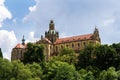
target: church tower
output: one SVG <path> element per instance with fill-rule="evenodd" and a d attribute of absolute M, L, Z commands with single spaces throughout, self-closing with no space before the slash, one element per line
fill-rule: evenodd
<path fill-rule="evenodd" d="M 45 31 L 45 38 L 48 38 L 53 44 L 56 40 L 57 38 L 58 40 L 59 36 L 59 31 L 58 33 L 55 29 L 55 25 L 53 20 L 51 20 L 49 24 L 49 29 L 46 33 Z"/>
<path fill-rule="evenodd" d="M 93 33 L 93 39 L 98 41 L 101 42 L 99 35 L 99 31 L 95 26 L 95 29 Z"/>

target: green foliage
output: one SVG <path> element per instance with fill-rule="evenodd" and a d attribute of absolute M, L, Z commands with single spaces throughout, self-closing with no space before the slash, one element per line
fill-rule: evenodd
<path fill-rule="evenodd" d="M 110 47 L 114 48 L 119 55 L 120 53 L 120 43 L 113 43 Z"/>
<path fill-rule="evenodd" d="M 84 75 L 83 79 L 86 80 L 95 80 L 95 79 L 92 72 L 90 70 L 88 73 Z"/>
<path fill-rule="evenodd" d="M 59 52 L 60 56 L 65 55 L 74 54 L 75 53 L 74 50 L 68 47 L 64 47 L 60 50 L 60 54 Z"/>
<path fill-rule="evenodd" d="M 104 70 L 100 73 L 99 80 L 118 80 L 118 76 L 117 72 L 116 72 L 114 67 L 110 67 L 107 71 Z"/>
<path fill-rule="evenodd" d="M 74 66 L 73 65 L 69 65 L 69 64 L 65 62 L 55 61 L 54 62 L 52 61 L 50 62 L 46 65 L 45 71 L 46 69 L 46 72 L 44 76 L 44 80 L 79 80 L 79 76 L 77 75 L 79 75 L 76 71 Z"/>
<path fill-rule="evenodd" d="M 29 43 L 28 46 L 28 50 L 26 54 L 25 55 L 26 58 L 25 61 L 26 64 L 21 63 L 23 62 L 17 61 L 13 61 L 11 62 L 6 59 L 4 59 L 0 58 L 0 80 L 120 80 L 120 55 L 119 50 L 120 46 L 119 45 L 120 43 L 111 45 L 112 46 L 104 45 L 91 45 L 91 44 L 85 47 L 85 49 L 80 52 L 78 65 L 76 66 L 76 55 L 74 51 L 72 49 L 68 48 L 64 48 L 60 51 L 60 55 L 52 57 L 52 59 L 48 62 L 46 62 L 44 61 L 43 46 Z M 76 70 L 75 66 L 80 68 L 82 68 Z M 33 63 L 36 62 L 38 63 Z M 114 67 L 111 67 L 112 66 Z"/>
<path fill-rule="evenodd" d="M 28 80 L 32 78 L 31 74 L 32 76 L 32 74 L 28 67 L 24 66 L 24 64 L 19 61 L 14 61 L 12 62 L 13 66 L 12 73 L 13 79 L 18 80 L 16 79 L 21 80 Z"/>
<path fill-rule="evenodd" d="M 87 69 L 82 69 L 78 71 L 80 72 L 79 73 L 83 80 L 95 80 L 93 73 L 90 71 L 85 70 Z"/>
<path fill-rule="evenodd" d="M 86 46 L 84 50 L 81 51 L 79 57 L 78 56 L 79 60 L 78 65 L 83 68 L 87 68 L 86 67 L 94 64 L 94 61 L 96 57 L 96 53 L 95 52 L 97 46 L 98 48 L 98 45 L 97 45 L 90 44 Z"/>
<path fill-rule="evenodd" d="M 100 69 L 94 66 L 87 66 L 86 69 L 89 73 L 89 71 L 92 72 L 93 75 L 96 79 L 98 77 L 100 73 Z"/>
<path fill-rule="evenodd" d="M 117 55 L 116 51 L 112 48 L 106 45 L 102 45 L 98 47 L 97 48 L 95 52 L 96 53 L 96 57 L 95 61 L 96 59 L 95 63 L 96 65 L 95 66 L 101 69 L 101 70 L 106 69 L 112 66 L 114 66 L 115 58 Z"/>
<path fill-rule="evenodd" d="M 79 56 L 79 61 L 78 65 L 83 68 L 87 68 L 86 67 L 91 65 L 92 66 L 98 67 L 98 68 L 102 70 L 105 69 L 110 68 L 108 67 L 114 66 L 114 64 L 117 54 L 115 50 L 111 47 L 110 47 L 107 45 L 89 45 L 82 51 L 81 52 Z"/>
<path fill-rule="evenodd" d="M 76 64 L 76 60 L 77 60 L 76 54 L 73 49 L 66 47 L 64 47 L 64 48 L 60 50 L 60 52 L 58 56 L 53 56 L 51 60 L 52 61 L 59 61 L 66 62 L 70 64 L 74 64 L 75 65 Z"/>
<path fill-rule="evenodd" d="M 28 63 L 37 62 L 37 63 L 45 61 L 44 51 L 44 47 L 45 46 L 36 44 L 28 43 L 27 46 L 28 50 L 27 51 L 24 55 L 24 60 L 23 61 L 24 63 Z"/>
<path fill-rule="evenodd" d="M 118 80 L 120 80 L 120 70 L 118 70 L 117 73 L 118 76 Z"/>
<path fill-rule="evenodd" d="M 34 64 L 28 64 L 26 65 L 30 70 L 32 74 L 32 78 L 36 79 L 34 80 L 38 80 L 42 79 L 42 69 L 40 65 L 36 63 L 32 63 Z"/>
<path fill-rule="evenodd" d="M 114 66 L 115 67 L 118 69 L 120 69 L 120 65 L 119 67 L 120 63 L 120 43 L 112 43 L 114 44 L 110 45 L 110 47 L 114 48 L 117 53 L 117 56 L 115 57 Z"/>
<path fill-rule="evenodd" d="M 12 77 L 11 73 L 12 75 L 12 70 L 13 66 L 8 60 L 0 58 L 0 80 L 8 80 Z"/>

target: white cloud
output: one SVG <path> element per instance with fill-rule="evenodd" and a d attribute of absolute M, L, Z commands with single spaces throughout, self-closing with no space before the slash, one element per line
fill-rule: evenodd
<path fill-rule="evenodd" d="M 31 12 L 36 11 L 36 4 L 35 6 L 29 7 L 29 11 Z"/>
<path fill-rule="evenodd" d="M 52 19 L 55 20 L 56 29 L 59 30 L 61 37 L 66 37 L 66 35 L 80 35 L 85 33 L 91 33 L 94 28 L 94 25 L 97 25 L 100 30 L 100 35 L 103 43 L 112 43 L 117 40 L 120 40 L 120 39 L 118 39 L 119 34 L 117 35 L 113 34 L 120 31 L 118 23 L 120 23 L 120 18 L 119 16 L 120 12 L 119 7 L 120 9 L 120 4 L 119 6 L 120 1 L 118 0 L 98 0 L 100 1 L 92 0 L 93 1 L 85 0 L 48 0 L 35 0 L 36 2 L 36 4 L 35 5 L 28 8 L 30 12 L 29 13 L 29 14 L 24 17 L 24 21 L 34 23 L 35 28 L 37 33 L 41 34 L 39 33 L 43 32 L 48 29 L 48 20 Z M 62 34 L 60 33 L 63 32 Z M 64 34 L 65 33 L 67 34 Z"/>
<path fill-rule="evenodd" d="M 2 48 L 2 50 L 4 58 L 6 58 L 10 60 L 11 56 L 11 52 L 12 48 L 14 48 L 17 42 L 16 35 L 15 37 L 14 31 L 0 30 L 0 48 Z"/>
<path fill-rule="evenodd" d="M 109 18 L 107 18 L 107 19 L 103 21 L 103 26 L 108 26 L 112 25 L 115 21 L 115 18 L 113 17 Z"/>
<path fill-rule="evenodd" d="M 12 17 L 12 14 L 10 12 L 5 6 L 4 4 L 5 0 L 0 0 L 0 27 L 2 27 L 3 21 L 8 18 L 9 19 L 13 18 Z"/>
<path fill-rule="evenodd" d="M 34 35 L 35 33 L 34 32 L 30 32 L 29 35 L 28 40 L 27 38 L 26 43 L 31 42 L 37 42 L 35 41 L 39 39 L 37 38 L 35 38 Z"/>

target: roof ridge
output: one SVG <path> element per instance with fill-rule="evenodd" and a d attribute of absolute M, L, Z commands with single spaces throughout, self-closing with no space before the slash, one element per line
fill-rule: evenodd
<path fill-rule="evenodd" d="M 54 44 L 64 43 L 65 42 L 69 42 L 81 40 L 91 39 L 93 37 L 90 37 L 94 34 L 83 34 L 85 35 L 72 36 L 73 37 L 60 38 L 55 41 Z"/>
<path fill-rule="evenodd" d="M 92 35 L 93 33 L 89 34 L 86 34 L 74 36 L 68 37 L 60 38 L 58 39 L 63 39 L 76 37 L 89 35 Z"/>

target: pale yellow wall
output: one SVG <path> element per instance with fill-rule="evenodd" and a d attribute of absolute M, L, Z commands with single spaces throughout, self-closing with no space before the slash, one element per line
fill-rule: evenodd
<path fill-rule="evenodd" d="M 85 48 L 85 46 L 91 43 L 97 44 L 95 43 L 100 44 L 100 42 L 98 41 L 89 40 L 85 40 L 83 41 L 79 41 L 66 43 L 59 44 L 55 45 L 54 50 L 54 52 L 59 52 L 62 47 L 61 46 L 65 47 L 69 46 L 68 47 L 73 49 L 74 50 L 81 50 Z M 58 51 L 56 51 L 56 45 L 58 49 Z M 79 48 L 78 44 L 79 42 L 80 46 Z M 74 46 L 75 47 L 72 46 L 73 44 Z"/>

